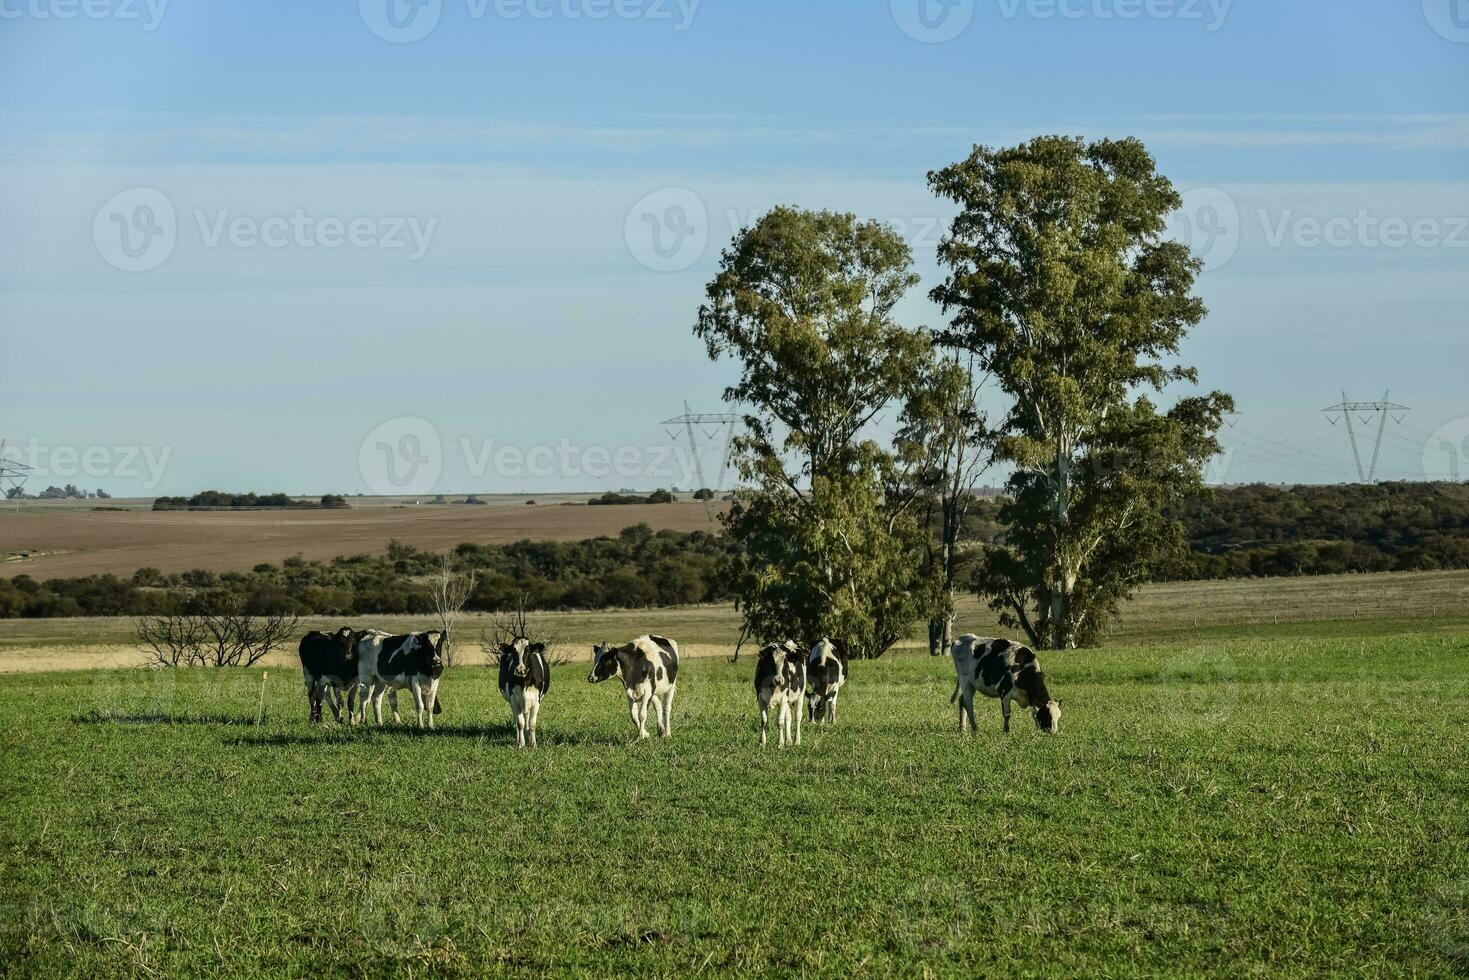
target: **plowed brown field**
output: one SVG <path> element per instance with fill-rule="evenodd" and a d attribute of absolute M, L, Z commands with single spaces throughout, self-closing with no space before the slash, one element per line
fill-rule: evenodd
<path fill-rule="evenodd" d="M 524 505 L 524 499 L 502 499 L 488 505 L 355 506 L 345 510 L 308 510 L 193 512 L 189 511 L 97 510 L 82 506 L 0 505 L 0 575 L 29 574 L 39 579 L 109 573 L 125 576 L 149 565 L 170 573 L 190 570 L 243 571 L 263 562 L 277 563 L 294 555 L 323 560 L 343 555 L 383 552 L 392 539 L 424 549 L 446 549 L 464 542 L 501 543 L 523 539 L 574 540 L 617 533 L 625 527 L 644 522 L 656 529 L 690 530 L 715 528 L 703 503 L 591 507 L 581 503 Z"/>

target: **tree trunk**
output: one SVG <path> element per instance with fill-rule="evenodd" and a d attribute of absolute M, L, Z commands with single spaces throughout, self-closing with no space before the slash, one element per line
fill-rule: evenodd
<path fill-rule="evenodd" d="M 1056 445 L 1056 477 L 1054 507 L 1055 521 L 1052 565 L 1055 575 L 1051 586 L 1048 641 L 1052 649 L 1065 649 L 1069 644 L 1069 593 L 1073 578 L 1068 565 L 1069 533 L 1066 526 L 1069 509 L 1069 482 L 1071 461 L 1064 439 L 1058 438 Z"/>

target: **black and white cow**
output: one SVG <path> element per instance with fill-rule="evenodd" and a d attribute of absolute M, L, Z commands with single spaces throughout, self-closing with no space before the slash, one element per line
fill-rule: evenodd
<path fill-rule="evenodd" d="M 337 692 L 342 692 L 342 699 L 346 704 L 348 722 L 352 720 L 359 679 L 358 661 L 356 650 L 356 634 L 347 626 L 333 633 L 310 631 L 301 640 L 299 650 L 309 707 L 310 721 L 320 723 L 323 719 L 322 704 L 325 697 L 338 723 L 342 722 L 343 718 Z"/>
<path fill-rule="evenodd" d="M 545 656 L 545 643 L 532 643 L 524 637 L 518 637 L 510 643 L 502 643 L 499 648 L 499 690 L 510 707 L 516 731 L 518 748 L 537 747 L 536 729 L 541 701 L 550 688 L 550 666 Z"/>
<path fill-rule="evenodd" d="M 959 725 L 962 734 L 967 716 L 971 732 L 977 730 L 973 705 L 975 691 L 1001 701 L 1005 733 L 1010 730 L 1011 700 L 1033 712 L 1037 726 L 1042 732 L 1059 733 L 1061 709 L 1060 702 L 1050 698 L 1036 653 L 1027 646 L 1005 639 L 983 638 L 970 634 L 952 643 L 951 652 L 956 672 L 956 687 L 950 703 L 959 700 Z"/>
<path fill-rule="evenodd" d="M 401 722 L 397 704 L 397 690 L 406 688 L 413 692 L 417 726 L 423 728 L 426 717 L 428 728 L 433 729 L 433 715 L 441 712 L 437 691 L 444 666 L 444 646 L 446 635 L 442 630 L 432 630 L 416 634 L 394 635 L 373 630 L 360 633 L 357 645 L 360 695 L 362 699 L 362 715 L 365 722 L 367 701 L 372 699 L 376 724 L 383 724 L 382 701 L 385 693 L 389 696 L 394 722 Z"/>
<path fill-rule="evenodd" d="M 847 653 L 844 644 L 825 638 L 812 647 L 807 667 L 808 680 L 810 687 L 808 709 L 811 722 L 816 723 L 824 721 L 828 724 L 834 724 L 837 700 L 848 675 Z"/>
<path fill-rule="evenodd" d="M 785 747 L 790 744 L 801 745 L 801 709 L 807 686 L 807 658 L 796 644 L 789 640 L 779 644 L 771 643 L 761 648 L 757 656 L 754 685 L 760 717 L 760 743 L 763 748 L 767 745 L 770 708 L 773 702 L 776 708 L 779 745 Z M 794 736 L 791 728 L 794 717 Z"/>
<path fill-rule="evenodd" d="M 671 732 L 672 703 L 676 689 L 679 661 L 678 646 L 673 640 L 655 635 L 645 635 L 620 646 L 596 645 L 593 650 L 594 661 L 587 680 L 594 685 L 618 676 L 624 686 L 631 718 L 639 738 L 647 738 L 646 722 L 650 703 L 655 706 L 660 735 L 667 738 Z"/>

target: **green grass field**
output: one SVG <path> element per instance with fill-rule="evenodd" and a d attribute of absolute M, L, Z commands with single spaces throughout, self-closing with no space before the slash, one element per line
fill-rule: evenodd
<path fill-rule="evenodd" d="M 748 662 L 688 661 L 670 740 L 632 743 L 620 691 L 585 684 L 585 663 L 560 668 L 542 715 L 542 749 L 518 753 L 490 671 L 458 667 L 446 677 L 438 732 L 310 727 L 297 671 L 272 670 L 263 690 L 260 670 L 162 673 L 135 669 L 0 677 L 2 969 L 19 976 L 636 974 L 987 975 L 1451 975 L 1469 970 L 1469 752 L 1469 631 L 1382 635 L 1134 644 L 1044 658 L 1052 689 L 1065 702 L 1062 735 L 1044 738 L 1023 724 L 1004 737 L 996 703 L 979 704 L 980 734 L 959 737 L 948 661 L 908 655 L 855 665 L 837 728 L 811 731 L 798 750 L 758 749 Z"/>

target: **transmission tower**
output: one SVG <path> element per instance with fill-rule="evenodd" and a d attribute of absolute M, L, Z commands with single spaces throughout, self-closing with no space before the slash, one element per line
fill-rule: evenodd
<path fill-rule="evenodd" d="M 13 496 L 18 496 L 24 484 L 31 474 L 32 467 L 6 456 L 5 451 L 5 440 L 0 439 L 0 498 L 9 499 Z"/>
<path fill-rule="evenodd" d="M 1342 402 L 1323 410 L 1332 426 L 1336 424 L 1339 417 L 1344 422 L 1360 480 L 1365 483 L 1374 482 L 1377 464 L 1387 422 L 1390 416 L 1396 424 L 1401 424 L 1409 408 L 1389 401 L 1390 392 L 1385 392 L 1383 400 L 1375 402 L 1351 402 L 1343 390 Z M 1364 470 L 1354 419 L 1361 422 L 1364 430 L 1369 431 L 1375 416 L 1377 422 L 1370 463 Z"/>
<path fill-rule="evenodd" d="M 659 423 L 664 426 L 683 426 L 688 438 L 689 449 L 700 485 L 697 489 L 721 490 L 728 461 L 729 451 L 738 426 L 744 423 L 743 415 L 728 413 L 693 413 L 685 400 L 683 414 Z M 711 443 L 721 431 L 727 432 L 720 463 L 719 477 L 712 486 L 706 478 L 701 455 L 696 439 L 701 431 Z M 711 521 L 714 519 L 713 500 L 705 500 L 706 511 Z M 683 433 L 665 428 L 671 439 L 676 442 Z"/>

